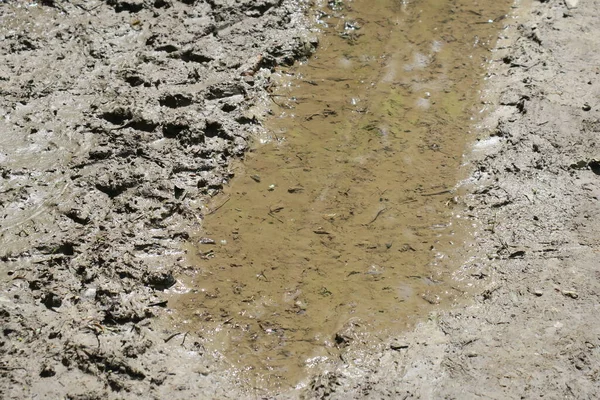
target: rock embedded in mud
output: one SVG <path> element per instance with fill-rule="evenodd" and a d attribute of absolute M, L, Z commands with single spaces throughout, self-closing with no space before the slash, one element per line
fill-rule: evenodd
<path fill-rule="evenodd" d="M 135 13 L 141 11 L 145 6 L 145 0 L 108 0 L 106 3 L 114 7 L 116 13 L 127 11 L 131 13 Z"/>

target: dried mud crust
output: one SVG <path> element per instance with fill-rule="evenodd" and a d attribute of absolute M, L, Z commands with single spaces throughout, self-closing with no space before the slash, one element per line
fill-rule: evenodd
<path fill-rule="evenodd" d="M 157 329 L 153 317 L 164 312 L 160 292 L 174 284 L 182 256 L 181 245 L 197 222 L 203 198 L 219 190 L 230 177 L 229 162 L 246 152 L 250 135 L 260 129 L 260 104 L 266 100 L 272 68 L 306 57 L 317 44 L 306 36 L 303 2 L 288 0 L 162 0 L 53 1 L 0 1 L 0 203 L 3 207 L 0 222 L 0 397 L 5 399 L 34 397 L 82 399 L 103 398 L 222 398 L 235 395 L 226 376 L 211 373 L 217 361 L 196 344 L 192 335 Z"/>
<path fill-rule="evenodd" d="M 488 119 L 489 136 L 475 145 L 471 162 L 474 172 L 467 185 L 471 193 L 464 197 L 465 214 L 480 226 L 474 241 L 474 260 L 458 274 L 463 279 L 469 279 L 481 289 L 473 305 L 431 317 L 414 331 L 396 338 L 378 355 L 341 364 L 338 369 L 317 377 L 305 394 L 306 398 L 332 399 L 365 398 L 525 399 L 552 398 L 592 399 L 600 397 L 600 267 L 598 228 L 600 224 L 600 142 L 600 58 L 598 54 L 600 30 L 596 20 L 600 1 L 581 1 L 577 8 L 568 8 L 562 0 L 535 2 L 513 28 L 509 38 L 500 41 L 488 88 L 493 110 Z M 344 358 L 353 360 L 352 352 Z"/>

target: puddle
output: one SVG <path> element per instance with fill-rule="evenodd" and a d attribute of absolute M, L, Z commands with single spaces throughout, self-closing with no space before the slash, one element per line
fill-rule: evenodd
<path fill-rule="evenodd" d="M 437 308 L 451 305 L 463 290 L 450 276 L 461 265 L 460 250 L 468 233 L 452 215 L 455 187 L 459 179 L 462 156 L 476 109 L 487 56 L 509 7 L 509 1 L 376 1 L 359 0 L 320 2 L 318 23 L 325 32 L 318 52 L 308 63 L 280 71 L 281 88 L 272 95 L 274 116 L 268 123 L 271 140 L 248 154 L 243 164 L 235 166 L 235 178 L 223 194 L 214 199 L 202 229 L 189 246 L 188 255 L 195 272 L 181 279 L 191 291 L 173 297 L 175 325 L 203 336 L 205 348 L 222 353 L 242 380 L 252 387 L 281 391 L 304 383 L 308 375 L 339 359 L 341 350 L 350 343 L 371 347 L 392 333 L 405 329 Z"/>

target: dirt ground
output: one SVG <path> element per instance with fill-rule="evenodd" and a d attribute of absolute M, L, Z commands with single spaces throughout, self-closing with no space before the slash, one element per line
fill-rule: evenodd
<path fill-rule="evenodd" d="M 222 372 L 220 355 L 204 351 L 193 335 L 164 329 L 157 322 L 168 310 L 162 291 L 172 286 L 184 260 L 181 245 L 197 225 L 204 203 L 230 180 L 230 160 L 243 154 L 260 125 L 272 68 L 310 56 L 318 42 L 305 30 L 304 5 L 291 0 L 127 1 L 44 1 L 0 1 L 0 182 L 0 260 L 0 397 L 8 399 L 35 398 L 99 399 L 112 398 L 255 398 L 235 385 L 239 377 Z M 412 332 L 401 334 L 372 355 L 349 347 L 337 367 L 314 378 L 307 388 L 273 397 L 322 399 L 373 398 L 600 398 L 600 334 L 598 249 L 600 152 L 596 138 L 600 133 L 600 55 L 599 1 L 552 0 L 517 3 L 497 46 L 482 99 L 488 112 L 477 141 L 464 158 L 471 175 L 462 185 L 468 194 L 458 199 L 457 212 L 473 221 L 476 233 L 468 249 L 473 261 L 456 273 L 456 279 L 472 284 L 477 294 L 468 305 L 432 315 Z"/>

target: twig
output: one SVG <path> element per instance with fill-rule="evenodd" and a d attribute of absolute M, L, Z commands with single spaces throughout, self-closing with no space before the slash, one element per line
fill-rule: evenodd
<path fill-rule="evenodd" d="M 258 280 L 261 276 L 266 282 L 270 282 L 269 280 L 264 273 L 264 271 L 262 271 L 256 276 Z"/>
<path fill-rule="evenodd" d="M 171 335 L 165 339 L 164 340 L 165 343 L 167 343 L 172 339 L 177 336 L 183 334 L 180 332 L 176 332 L 178 333 L 175 333 Z"/>
<path fill-rule="evenodd" d="M 12 367 L 1 365 L 0 366 L 0 370 L 11 371 L 18 370 L 22 370 L 27 371 L 27 369 L 22 367 Z"/>
<path fill-rule="evenodd" d="M 94 10 L 102 5 L 102 3 L 99 4 L 91 8 L 84 7 L 83 5 L 76 3 L 74 5 L 79 8 L 87 12 L 90 12 Z"/>
<path fill-rule="evenodd" d="M 369 225 L 376 221 L 379 216 L 385 211 L 388 209 L 386 208 L 385 207 L 378 211 L 378 212 L 375 216 L 369 223 L 368 223 L 364 225 Z"/>
<path fill-rule="evenodd" d="M 421 196 L 425 196 L 423 197 L 430 196 L 434 196 L 444 194 L 451 193 L 451 189 L 447 189 L 438 192 L 430 193 L 421 194 Z"/>
<path fill-rule="evenodd" d="M 272 212 L 269 212 L 268 215 L 273 218 L 280 222 L 281 223 L 285 223 L 280 219 L 275 216 L 275 214 L 274 216 Z"/>
<path fill-rule="evenodd" d="M 541 61 L 536 62 L 531 65 L 527 67 L 525 67 L 524 71 L 527 71 L 536 66 L 540 64 L 543 61 L 539 60 Z"/>
<path fill-rule="evenodd" d="M 292 107 L 286 104 L 285 105 L 275 101 L 274 97 L 286 97 L 282 95 L 270 94 L 267 96 L 270 98 L 273 103 L 282 108 L 288 109 L 292 109 Z"/>
<path fill-rule="evenodd" d="M 227 203 L 232 198 L 228 197 L 225 201 L 214 209 L 210 211 L 207 215 L 210 215 L 215 213 Z"/>

